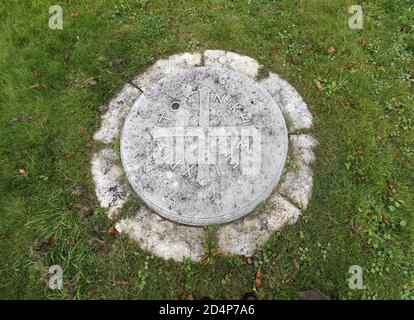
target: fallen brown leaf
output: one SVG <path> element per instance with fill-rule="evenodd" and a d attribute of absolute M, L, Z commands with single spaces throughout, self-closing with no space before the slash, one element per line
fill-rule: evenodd
<path fill-rule="evenodd" d="M 16 116 L 11 118 L 10 122 L 13 123 L 17 122 L 18 121 L 25 121 L 32 120 L 33 117 L 29 114 L 23 114 L 25 115 Z"/>
<path fill-rule="evenodd" d="M 93 86 L 97 84 L 97 79 L 96 77 L 92 77 L 87 79 L 82 83 L 86 86 Z"/>
<path fill-rule="evenodd" d="M 56 237 L 53 233 L 48 239 L 47 244 L 49 248 L 56 240 Z"/>
<path fill-rule="evenodd" d="M 76 206 L 78 209 L 78 214 L 80 219 L 82 220 L 89 216 L 92 212 L 92 208 L 87 204 L 83 204 L 85 203 L 81 204 L 77 204 Z"/>
<path fill-rule="evenodd" d="M 208 264 L 210 256 L 208 253 L 205 253 L 202 258 L 201 261 L 202 264 L 204 265 Z"/>
<path fill-rule="evenodd" d="M 18 171 L 21 176 L 26 176 L 28 175 L 28 171 L 27 170 L 23 168 L 19 168 Z"/>
<path fill-rule="evenodd" d="M 92 237 L 88 242 L 89 245 L 93 248 L 99 251 L 107 251 L 107 246 L 106 242 L 96 237 Z"/>
<path fill-rule="evenodd" d="M 365 178 L 363 175 L 359 174 L 358 175 L 357 173 L 356 178 L 358 181 L 363 181 Z"/>
<path fill-rule="evenodd" d="M 36 83 L 27 88 L 30 89 L 35 89 L 40 87 L 40 84 L 38 83 Z"/>
<path fill-rule="evenodd" d="M 92 148 L 92 145 L 89 139 L 85 139 L 84 142 L 84 146 L 89 149 Z"/>
<path fill-rule="evenodd" d="M 66 160 L 70 159 L 73 155 L 73 153 L 69 153 L 65 152 L 63 155 L 64 159 Z"/>
<path fill-rule="evenodd" d="M 117 236 L 118 233 L 115 227 L 115 224 L 112 224 L 107 231 L 107 234 L 110 236 Z"/>
<path fill-rule="evenodd" d="M 32 67 L 32 70 L 31 71 L 33 76 L 36 77 L 37 77 L 39 73 L 36 67 Z"/>
<path fill-rule="evenodd" d="M 283 4 L 281 3 L 273 3 L 272 6 L 272 8 L 276 10 L 280 10 L 283 9 Z"/>
<path fill-rule="evenodd" d="M 48 284 L 51 276 L 52 275 L 48 272 L 44 272 L 41 276 L 39 280 L 42 282 L 45 282 L 43 283 Z"/>
<path fill-rule="evenodd" d="M 121 59 L 116 59 L 108 62 L 108 66 L 115 68 L 119 68 L 122 67 L 123 63 L 123 60 Z"/>
<path fill-rule="evenodd" d="M 71 188 L 70 194 L 73 196 L 79 197 L 81 195 L 85 192 L 85 189 L 83 187 L 79 186 L 75 186 Z"/>
<path fill-rule="evenodd" d="M 390 190 L 394 190 L 394 182 L 391 180 L 387 180 L 387 186 Z"/>
<path fill-rule="evenodd" d="M 187 300 L 194 300 L 193 297 L 192 293 L 188 293 L 187 296 Z"/>
<path fill-rule="evenodd" d="M 72 17 L 78 17 L 80 15 L 79 11 L 73 11 L 71 14 Z"/>
<path fill-rule="evenodd" d="M 68 281 L 68 284 L 66 286 L 65 299 L 73 299 L 74 295 L 75 297 L 76 289 L 76 282 L 74 283 L 73 279 L 72 281 Z"/>
<path fill-rule="evenodd" d="M 43 237 L 39 236 L 34 242 L 30 248 L 29 252 L 29 256 L 33 258 L 34 257 L 38 255 L 38 253 L 45 252 L 49 249 L 50 245 L 54 243 L 52 242 L 50 238 L 46 240 Z"/>
<path fill-rule="evenodd" d="M 360 41 L 361 46 L 364 47 L 368 44 L 368 42 L 366 38 L 362 38 Z"/>
<path fill-rule="evenodd" d="M 362 230 L 358 225 L 354 223 L 353 219 L 351 219 L 353 218 L 349 219 L 348 224 L 348 229 L 351 233 L 356 234 L 361 234 Z"/>
<path fill-rule="evenodd" d="M 326 214 L 329 220 L 335 224 L 338 224 L 338 222 L 333 216 L 330 212 L 326 212 Z"/>
<path fill-rule="evenodd" d="M 364 153 L 363 152 L 363 148 L 362 147 L 359 147 L 355 148 L 355 153 L 360 154 Z"/>
<path fill-rule="evenodd" d="M 300 265 L 298 261 L 296 261 L 298 260 L 294 258 L 294 260 L 293 260 L 295 268 L 299 270 L 300 269 Z"/>
<path fill-rule="evenodd" d="M 389 225 L 389 221 L 387 217 L 383 214 L 382 215 L 382 219 L 385 225 Z"/>
<path fill-rule="evenodd" d="M 280 48 L 277 46 L 275 44 L 272 48 L 272 51 L 275 53 L 279 53 L 280 52 Z"/>
<path fill-rule="evenodd" d="M 296 65 L 298 65 L 300 61 L 300 58 L 297 56 L 295 56 L 290 59 L 291 64 Z"/>
<path fill-rule="evenodd" d="M 262 282 L 262 274 L 263 276 L 261 266 L 259 266 L 256 273 L 255 282 L 255 287 L 258 288 L 261 286 Z"/>
<path fill-rule="evenodd" d="M 322 87 L 322 85 L 320 81 L 318 81 L 315 83 L 315 87 L 319 89 L 323 88 Z"/>
<path fill-rule="evenodd" d="M 329 55 L 331 55 L 335 52 L 335 48 L 333 47 L 329 47 L 327 51 Z"/>

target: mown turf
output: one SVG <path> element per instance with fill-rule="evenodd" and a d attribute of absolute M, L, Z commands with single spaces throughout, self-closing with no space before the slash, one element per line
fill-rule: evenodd
<path fill-rule="evenodd" d="M 399 0 L 361 1 L 364 12 L 364 30 L 351 30 L 348 26 L 348 8 L 355 1 L 225 1 L 141 0 L 105 1 L 2 1 L 0 7 L 0 298 L 102 299 L 187 298 L 189 293 L 194 297 L 235 298 L 252 289 L 258 266 L 264 272 L 257 296 L 262 299 L 296 299 L 298 291 L 316 287 L 334 298 L 344 299 L 353 298 L 414 298 L 413 250 L 414 166 L 413 22 L 414 8 L 411 1 Z M 107 234 L 110 224 L 103 210 L 98 209 L 90 174 L 90 157 L 96 147 L 91 137 L 100 124 L 100 106 L 106 103 L 126 81 L 158 59 L 175 53 L 207 48 L 232 50 L 258 59 L 267 69 L 283 76 L 301 93 L 316 118 L 313 133 L 320 142 L 314 167 L 316 174 L 313 198 L 308 209 L 298 223 L 277 232 L 260 252 L 248 261 L 239 257 L 225 258 L 217 252 L 213 236 L 207 251 L 211 254 L 204 264 L 163 261 L 139 249 L 138 245 L 124 236 L 116 237 Z M 48 266 L 61 264 L 64 274 L 64 290 L 51 291 L 47 285 Z M 348 286 L 348 267 L 359 264 L 364 270 L 364 290 L 350 290 Z M 53 4 L 61 4 L 64 11 L 63 30 L 50 30 L 48 7 Z M 96 77 L 96 85 L 88 86 L 84 81 Z M 336 48 L 332 54 L 327 54 L 330 47 Z"/>

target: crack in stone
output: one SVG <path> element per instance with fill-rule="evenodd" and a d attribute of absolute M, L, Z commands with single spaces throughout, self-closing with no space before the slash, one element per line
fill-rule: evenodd
<path fill-rule="evenodd" d="M 132 82 L 133 81 L 128 81 L 128 84 L 132 85 L 134 87 L 140 91 L 142 95 L 143 92 L 144 94 L 144 90 L 143 90 Z"/>

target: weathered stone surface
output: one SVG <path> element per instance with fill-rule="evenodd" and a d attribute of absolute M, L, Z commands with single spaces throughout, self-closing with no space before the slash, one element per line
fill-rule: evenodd
<path fill-rule="evenodd" d="M 260 81 L 260 82 L 271 94 L 280 107 L 286 118 L 289 132 L 294 132 L 298 130 L 312 128 L 312 123 L 313 119 L 312 115 L 309 111 L 307 105 L 299 94 L 288 82 L 277 75 L 272 73 L 270 73 L 268 77 Z"/>
<path fill-rule="evenodd" d="M 147 90 L 147 89 L 157 81 L 168 75 L 181 69 L 192 68 L 190 67 L 200 66 L 202 63 L 202 57 L 201 53 L 185 53 L 173 55 L 166 59 L 158 60 L 154 65 L 149 68 L 143 73 L 139 75 L 132 80 L 132 83 L 143 91 Z"/>
<path fill-rule="evenodd" d="M 302 209 L 306 209 L 311 195 L 313 183 L 313 173 L 310 164 L 314 161 L 315 156 L 312 150 L 318 143 L 312 136 L 304 134 L 305 135 L 291 135 L 289 139 L 292 150 L 293 159 L 297 166 L 296 170 L 290 170 L 286 175 L 278 190 L 281 194 L 287 197 Z"/>
<path fill-rule="evenodd" d="M 115 164 L 117 157 L 116 152 L 111 149 L 104 149 L 92 156 L 92 174 L 95 185 L 95 191 L 101 207 L 105 208 L 109 208 L 108 216 L 111 217 L 123 206 L 129 195 L 127 190 L 122 181 L 122 170 L 119 165 Z"/>
<path fill-rule="evenodd" d="M 102 120 L 101 127 L 94 135 L 94 139 L 103 143 L 108 144 L 112 142 L 114 138 L 118 137 L 120 127 L 124 119 L 129 112 L 132 106 L 134 101 L 138 98 L 141 93 L 142 92 L 131 84 L 126 84 L 113 100 L 110 101 L 107 107 L 107 111 L 105 113 L 101 118 Z"/>
<path fill-rule="evenodd" d="M 287 173 L 285 178 L 278 189 L 280 193 L 290 199 L 293 203 L 297 205 L 302 209 L 306 209 L 310 198 L 313 184 L 313 173 L 310 167 L 302 163 L 298 163 L 298 170 L 292 170 Z"/>
<path fill-rule="evenodd" d="M 296 162 L 297 161 L 309 165 L 315 160 L 315 156 L 312 149 L 318 145 L 317 140 L 310 135 L 306 134 L 302 134 L 300 135 L 290 135 L 289 139 L 290 141 L 290 145 L 292 149 L 292 154 Z"/>
<path fill-rule="evenodd" d="M 121 155 L 123 166 L 130 183 L 138 195 L 152 208 L 158 213 L 171 220 L 192 225 L 203 225 L 228 222 L 246 214 L 269 195 L 279 180 L 287 154 L 287 131 L 282 114 L 270 94 L 252 79 L 228 69 L 203 67 L 173 73 L 164 78 L 145 92 L 138 98 L 125 122 L 121 139 Z"/>
<path fill-rule="evenodd" d="M 242 255 L 249 257 L 253 255 L 256 249 L 268 240 L 275 230 L 280 228 L 287 223 L 294 223 L 300 215 L 301 211 L 285 199 L 279 194 L 275 193 L 269 200 L 268 208 L 265 212 L 259 215 L 249 216 L 221 227 L 218 231 L 217 235 L 218 239 L 218 248 L 224 253 Z"/>
<path fill-rule="evenodd" d="M 255 60 L 249 57 L 237 54 L 237 53 L 219 50 L 205 50 L 204 53 L 204 65 L 212 67 L 221 67 L 228 68 L 246 75 L 254 79 L 256 78 L 259 72 L 261 65 Z"/>
<path fill-rule="evenodd" d="M 205 229 L 198 227 L 190 227 L 174 223 L 165 219 L 141 206 L 135 217 L 122 220 L 116 224 L 116 229 L 120 232 L 125 232 L 132 238 L 138 241 L 142 249 L 147 250 L 160 257 L 166 259 L 172 259 L 179 262 L 185 258 L 189 258 L 196 261 L 200 261 L 204 254 L 204 245 L 206 241 Z"/>

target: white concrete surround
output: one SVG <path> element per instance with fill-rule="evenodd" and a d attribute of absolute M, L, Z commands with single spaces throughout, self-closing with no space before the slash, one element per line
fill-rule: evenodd
<path fill-rule="evenodd" d="M 186 257 L 199 262 L 205 254 L 204 249 L 207 237 L 205 228 L 179 224 L 164 218 L 142 205 L 134 217 L 124 218 L 119 214 L 125 202 L 131 197 L 137 196 L 129 187 L 120 163 L 120 151 L 112 149 L 115 141 L 119 140 L 122 125 L 136 99 L 159 80 L 177 71 L 204 66 L 228 69 L 238 72 L 256 80 L 261 66 L 255 59 L 235 53 L 218 50 L 207 50 L 202 53 L 189 53 L 177 54 L 157 62 L 124 86 L 114 99 L 110 101 L 102 118 L 101 128 L 95 133 L 94 139 L 104 144 L 103 148 L 91 157 L 92 173 L 97 197 L 101 206 L 108 209 L 108 217 L 116 220 L 117 231 L 126 233 L 138 242 L 141 248 L 165 259 L 172 259 L 178 262 Z M 257 249 L 270 238 L 274 231 L 289 223 L 294 223 L 307 207 L 312 193 L 313 176 L 312 164 L 316 158 L 312 149 L 319 144 L 308 132 L 312 127 L 312 116 L 300 95 L 290 84 L 277 75 L 272 73 L 257 82 L 268 91 L 282 111 L 289 133 L 289 142 L 290 158 L 296 164 L 292 170 L 285 172 L 276 190 L 266 201 L 265 210 L 259 214 L 254 212 L 232 222 L 219 225 L 217 233 L 218 249 L 225 254 L 252 256 Z M 301 134 L 304 129 L 308 134 Z"/>
<path fill-rule="evenodd" d="M 102 122 L 101 127 L 94 135 L 94 139 L 105 144 L 109 144 L 116 138 L 119 136 L 120 129 L 123 121 L 128 114 L 135 100 L 141 95 L 141 91 L 132 85 L 127 83 L 116 96 L 113 100 L 110 101 L 106 109 L 106 112 L 101 116 Z"/>

